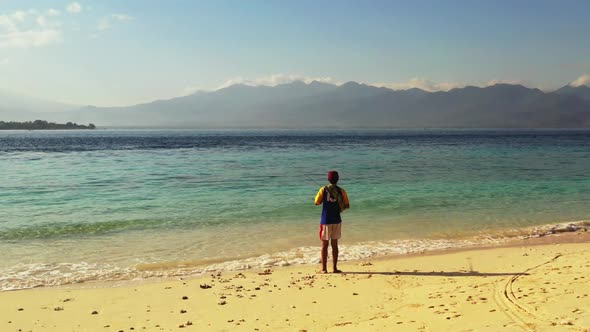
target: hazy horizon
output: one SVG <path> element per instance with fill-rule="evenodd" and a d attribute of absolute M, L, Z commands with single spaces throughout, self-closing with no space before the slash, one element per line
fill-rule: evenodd
<path fill-rule="evenodd" d="M 445 91 L 466 86 L 484 87 L 498 83 L 520 84 L 550 92 L 570 83 L 574 85 L 590 85 L 590 45 L 584 42 L 590 23 L 585 17 L 590 8 L 590 3 L 573 1 L 522 3 L 499 1 L 489 3 L 428 1 L 419 4 L 385 1 L 366 3 L 353 1 L 243 2 L 217 1 L 179 1 L 164 4 L 154 1 L 92 1 L 4 0 L 0 7 L 0 90 L 46 100 L 75 105 L 125 106 L 188 95 L 199 90 L 211 91 L 234 84 L 273 86 L 299 80 L 310 82 L 314 80 L 338 85 L 350 81 L 400 90 L 416 87 L 428 91 Z"/>
<path fill-rule="evenodd" d="M 41 103 L 48 102 L 72 107 L 73 108 L 87 107 L 108 108 L 114 108 L 129 107 L 161 101 L 171 100 L 176 98 L 193 95 L 201 93 L 209 93 L 219 91 L 234 86 L 263 87 L 274 87 L 283 85 L 287 85 L 297 82 L 301 82 L 307 85 L 315 82 L 332 85 L 337 87 L 349 83 L 357 83 L 361 85 L 366 85 L 371 87 L 384 88 L 394 91 L 404 91 L 414 89 L 419 89 L 428 92 L 446 92 L 455 89 L 462 89 L 468 87 L 485 88 L 500 84 L 515 85 L 521 85 L 530 89 L 539 89 L 539 88 L 527 86 L 518 82 L 502 82 L 492 81 L 482 85 L 473 85 L 469 84 L 462 86 L 458 86 L 447 89 L 434 90 L 419 86 L 393 87 L 354 81 L 342 82 L 326 82 L 314 79 L 307 79 L 294 79 L 274 84 L 264 83 L 257 83 L 253 81 L 247 81 L 235 83 L 226 86 L 222 86 L 212 90 L 197 90 L 189 93 L 167 98 L 153 99 L 132 104 L 120 105 L 108 105 L 110 106 L 87 104 L 69 104 L 65 102 L 57 100 L 52 100 L 24 94 L 8 90 L 0 90 L 0 94 L 7 96 L 19 98 L 20 97 Z M 564 86 L 578 87 L 585 86 L 590 87 L 590 75 L 584 75 L 579 78 L 571 82 L 566 83 Z M 562 86 L 555 89 L 540 90 L 547 93 L 558 91 Z"/>

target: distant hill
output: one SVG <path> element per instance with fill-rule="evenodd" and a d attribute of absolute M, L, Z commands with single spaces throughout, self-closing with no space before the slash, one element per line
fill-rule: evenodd
<path fill-rule="evenodd" d="M 203 128 L 349 128 L 353 127 L 396 128 L 543 128 L 590 128 L 590 101 L 585 93 L 589 88 L 564 88 L 549 93 L 519 85 L 499 84 L 483 88 L 470 86 L 443 92 L 428 92 L 420 89 L 394 90 L 351 82 L 339 86 L 318 82 L 305 83 L 297 81 L 272 87 L 236 85 L 210 92 L 200 92 L 192 95 L 125 107 L 85 107 L 72 111 L 56 113 L 53 121 L 66 119 L 80 123 L 95 123 L 101 126 Z"/>
<path fill-rule="evenodd" d="M 556 93 L 566 95 L 574 95 L 586 100 L 590 100 L 590 87 L 584 85 L 576 87 L 573 87 L 569 85 L 567 85 L 557 90 Z"/>

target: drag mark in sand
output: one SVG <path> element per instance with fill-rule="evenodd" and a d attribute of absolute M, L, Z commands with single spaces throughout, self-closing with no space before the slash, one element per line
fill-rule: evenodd
<path fill-rule="evenodd" d="M 551 259 L 528 269 L 513 276 L 499 289 L 495 293 L 495 299 L 497 304 L 504 309 L 504 313 L 523 330 L 528 331 L 537 331 L 537 326 L 539 322 L 544 322 L 551 326 L 562 325 L 567 325 L 569 324 L 558 323 L 558 318 L 542 314 L 535 310 L 528 308 L 523 302 L 518 299 L 521 298 L 514 293 L 514 286 L 517 281 L 523 277 L 529 275 L 531 271 L 552 263 L 564 255 L 561 254 L 557 254 Z M 575 331 L 576 329 L 572 326 Z"/>

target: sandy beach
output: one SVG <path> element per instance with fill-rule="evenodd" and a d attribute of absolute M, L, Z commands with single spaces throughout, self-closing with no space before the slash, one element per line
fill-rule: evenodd
<path fill-rule="evenodd" d="M 215 273 L 195 279 L 136 282 L 124 284 L 81 284 L 65 287 L 41 288 L 0 293 L 0 331 L 219 331 L 493 331 L 590 331 L 590 257 L 588 253 L 589 233 L 579 233 L 522 240 L 507 246 L 492 248 L 477 248 L 341 263 L 342 274 L 316 274 L 317 266 L 295 266 L 272 269 Z"/>

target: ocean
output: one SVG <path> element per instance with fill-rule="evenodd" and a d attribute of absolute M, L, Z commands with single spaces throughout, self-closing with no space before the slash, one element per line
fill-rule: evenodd
<path fill-rule="evenodd" d="M 318 227 L 321 208 L 312 203 L 319 188 L 327 183 L 326 174 L 330 169 L 340 172 L 340 185 L 347 190 L 352 207 L 344 213 L 341 259 L 348 260 L 497 242 L 510 237 L 528 235 L 544 225 L 590 220 L 590 131 L 582 130 L 137 130 L 0 131 L 0 253 L 0 290 L 7 290 L 105 280 L 130 280 L 195 275 L 216 271 L 317 263 L 319 259 Z"/>

